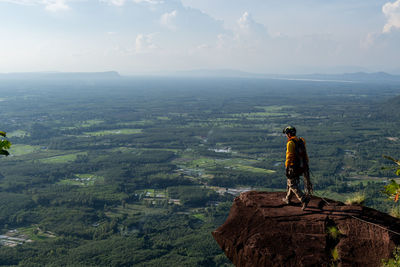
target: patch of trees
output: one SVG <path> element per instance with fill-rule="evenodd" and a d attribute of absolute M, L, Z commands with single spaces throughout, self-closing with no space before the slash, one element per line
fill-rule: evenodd
<path fill-rule="evenodd" d="M 213 201 L 219 200 L 219 195 L 215 191 L 206 188 L 189 186 L 178 186 L 176 187 L 168 187 L 168 193 L 170 197 L 176 199 L 180 199 L 181 203 L 185 206 L 190 207 L 205 207 L 208 202 Z"/>
<path fill-rule="evenodd" d="M 213 172 L 214 176 L 209 182 L 208 184 L 223 187 L 249 186 L 256 186 L 274 188 L 286 188 L 286 179 L 283 174 L 281 175 L 275 173 L 271 174 L 257 173 L 254 172 L 237 170 L 220 167 L 221 168 L 216 168 Z"/>

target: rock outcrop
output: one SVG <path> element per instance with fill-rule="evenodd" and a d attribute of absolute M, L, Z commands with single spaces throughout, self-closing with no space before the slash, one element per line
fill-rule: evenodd
<path fill-rule="evenodd" d="M 381 266 L 381 259 L 390 258 L 395 247 L 400 244 L 400 220 L 375 210 L 358 205 L 347 205 L 332 200 L 313 197 L 305 211 L 301 211 L 301 206 L 298 201 L 286 206 L 282 201 L 284 192 L 262 192 L 251 191 L 242 194 L 235 199 L 228 218 L 224 224 L 212 233 L 214 237 L 229 259 L 237 266 L 330 266 L 334 265 L 343 266 Z"/>

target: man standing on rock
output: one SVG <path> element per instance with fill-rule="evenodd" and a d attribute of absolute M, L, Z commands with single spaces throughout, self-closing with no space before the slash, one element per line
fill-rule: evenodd
<path fill-rule="evenodd" d="M 304 138 L 300 138 L 296 137 L 296 129 L 292 126 L 288 126 L 282 131 L 288 137 L 287 145 L 285 167 L 286 167 L 287 187 L 287 194 L 285 198 L 283 198 L 283 203 L 290 204 L 292 196 L 295 195 L 299 200 L 302 204 L 302 210 L 305 210 L 310 200 L 310 196 L 312 189 L 312 184 L 310 183 L 309 176 L 308 158 L 305 146 L 305 142 Z M 304 194 L 299 187 L 300 175 L 304 175 L 305 184 L 307 195 Z"/>

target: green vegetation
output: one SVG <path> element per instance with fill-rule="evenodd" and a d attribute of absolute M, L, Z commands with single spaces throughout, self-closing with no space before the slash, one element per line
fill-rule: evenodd
<path fill-rule="evenodd" d="M 357 192 L 351 197 L 346 200 L 345 204 L 350 205 L 358 204 L 359 205 L 363 205 L 365 202 L 366 198 L 364 194 L 359 192 Z"/>
<path fill-rule="evenodd" d="M 53 157 L 39 159 L 40 162 L 47 163 L 65 163 L 75 161 L 78 157 L 79 156 L 84 156 L 88 154 L 85 152 L 80 152 L 78 153 L 73 153 L 64 155 L 52 156 Z"/>
<path fill-rule="evenodd" d="M 34 225 L 33 225 L 29 227 L 22 227 L 17 229 L 18 232 L 29 237 L 29 239 L 33 240 L 34 241 L 39 241 L 51 238 L 55 238 L 55 236 L 54 234 L 50 232 L 44 231 L 38 227 Z"/>
<path fill-rule="evenodd" d="M 331 255 L 333 262 L 337 262 L 340 258 L 339 259 L 339 255 L 337 247 L 336 247 L 331 251 Z"/>
<path fill-rule="evenodd" d="M 331 266 L 338 266 L 340 262 L 340 255 L 338 249 L 338 245 L 342 236 L 341 232 L 340 231 L 333 221 L 328 220 L 327 231 L 326 229 L 327 235 L 327 245 L 328 251 L 330 251 Z"/>
<path fill-rule="evenodd" d="M 395 202 L 398 202 L 399 198 L 400 190 L 400 186 L 395 180 L 391 180 L 389 184 L 385 186 L 385 191 L 384 191 L 389 197 L 391 199 Z"/>
<path fill-rule="evenodd" d="M 393 207 L 390 211 L 390 212 L 389 214 L 394 217 L 399 218 L 400 218 L 400 207 Z"/>
<path fill-rule="evenodd" d="M 85 135 L 94 136 L 100 136 L 111 135 L 126 134 L 124 135 L 131 134 L 137 134 L 142 132 L 142 130 L 140 129 L 114 129 L 112 130 L 108 130 L 92 132 L 84 132 Z"/>
<path fill-rule="evenodd" d="M 381 168 L 386 160 L 375 156 L 380 154 L 397 155 L 400 147 L 397 121 L 381 107 L 388 106 L 387 99 L 399 94 L 397 87 L 392 85 L 235 79 L 167 79 L 127 78 L 120 81 L 86 82 L 68 81 L 64 83 L 39 81 L 0 83 L 0 89 L 7 100 L 2 103 L 3 111 L 0 115 L 1 129 L 7 129 L 13 145 L 9 150 L 6 142 L 2 143 L 12 156 L 0 160 L 0 234 L 21 236 L 22 240 L 33 240 L 14 246 L 0 246 L 1 265 L 9 266 L 229 266 L 229 262 L 209 233 L 225 221 L 233 199 L 240 190 L 258 190 L 283 191 L 286 187 L 286 180 L 283 173 L 285 137 L 281 135 L 282 128 L 289 124 L 297 126 L 299 134 L 307 140 L 315 194 L 343 201 L 358 193 L 365 194 L 365 205 L 388 213 L 393 207 L 381 192 L 383 187 L 399 179 L 391 170 Z M 336 240 L 332 239 L 333 253 Z M 333 262 L 340 261 L 332 255 Z"/>
<path fill-rule="evenodd" d="M 12 146 L 9 151 L 11 155 L 15 156 L 19 156 L 27 154 L 33 153 L 39 150 L 40 148 L 39 146 L 35 146 L 22 144 L 16 144 Z"/>
<path fill-rule="evenodd" d="M 11 142 L 6 139 L 5 140 L 6 134 L 6 133 L 2 131 L 0 131 L 0 136 L 5 137 L 0 139 L 0 155 L 4 155 L 7 156 L 9 155 L 8 148 L 9 150 L 11 146 Z"/>
<path fill-rule="evenodd" d="M 68 185 L 87 186 L 95 186 L 93 185 L 104 183 L 104 177 L 94 175 L 90 174 L 74 174 L 76 175 L 72 178 L 68 179 L 64 179 L 60 180 L 57 184 L 64 185 Z"/>
<path fill-rule="evenodd" d="M 327 230 L 330 237 L 335 240 L 339 238 L 341 234 L 339 230 L 336 226 L 329 226 Z"/>
<path fill-rule="evenodd" d="M 76 126 L 79 127 L 88 127 L 99 124 L 103 123 L 105 121 L 98 119 L 93 119 L 89 120 L 77 123 Z"/>
<path fill-rule="evenodd" d="M 11 138 L 14 137 L 22 137 L 29 136 L 29 133 L 27 131 L 19 130 L 14 130 L 16 131 L 9 132 L 8 135 L 9 139 L 11 136 Z"/>
<path fill-rule="evenodd" d="M 396 203 L 398 202 L 400 193 L 400 183 L 399 185 L 398 179 L 392 179 L 389 184 L 384 187 L 384 192 L 388 197 L 388 198 L 392 200 Z M 400 218 L 400 205 L 396 205 L 390 210 L 389 214 L 394 217 Z M 388 159 L 397 164 L 396 171 L 395 170 L 396 175 L 400 176 L 400 161 L 388 156 L 384 156 L 384 158 Z"/>
<path fill-rule="evenodd" d="M 400 247 L 397 247 L 394 252 L 393 258 L 386 260 L 382 260 L 382 267 L 399 267 L 400 265 Z"/>

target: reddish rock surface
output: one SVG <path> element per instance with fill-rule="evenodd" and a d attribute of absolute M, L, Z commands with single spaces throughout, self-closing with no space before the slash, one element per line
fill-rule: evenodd
<path fill-rule="evenodd" d="M 390 257 L 396 245 L 400 245 L 400 236 L 392 231 L 400 233 L 400 220 L 375 210 L 357 205 L 347 205 L 332 200 L 313 197 L 306 210 L 302 211 L 299 201 L 287 206 L 282 202 L 285 192 L 262 192 L 250 191 L 242 194 L 234 200 L 229 216 L 224 224 L 212 233 L 214 237 L 229 259 L 237 266 L 330 266 L 334 263 L 340 266 L 380 266 L 382 259 Z M 339 237 L 334 238 L 328 229 L 336 229 L 340 231 Z M 334 259 L 333 250 L 337 251 L 338 258 Z"/>

